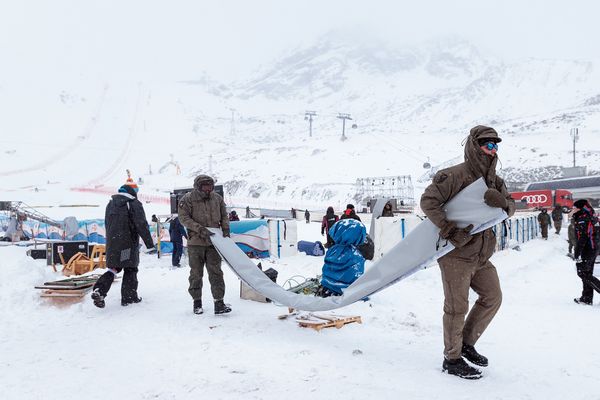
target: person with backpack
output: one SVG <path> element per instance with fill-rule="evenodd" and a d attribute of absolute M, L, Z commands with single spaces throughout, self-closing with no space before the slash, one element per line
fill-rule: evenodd
<path fill-rule="evenodd" d="M 306 209 L 304 214 L 305 220 L 307 224 L 310 223 L 310 212 Z"/>
<path fill-rule="evenodd" d="M 108 269 L 95 283 L 91 297 L 95 306 L 101 308 L 105 308 L 105 299 L 116 275 L 123 270 L 123 278 L 121 288 L 121 305 L 126 306 L 143 301 L 137 292 L 138 284 L 137 276 L 139 261 L 139 246 L 140 236 L 148 250 L 155 247 L 152 238 L 142 203 L 137 198 L 138 186 L 132 181 L 127 183 L 119 188 L 118 193 L 113 195 L 106 208 L 105 217 L 106 239 L 106 265 Z"/>
<path fill-rule="evenodd" d="M 576 241 L 574 252 L 574 256 L 577 269 L 577 274 L 582 281 L 583 287 L 581 297 L 573 299 L 577 304 L 592 305 L 594 290 L 600 293 L 600 281 L 593 275 L 595 260 L 598 254 L 598 247 L 600 240 L 600 223 L 593 209 L 588 201 L 583 198 L 574 202 L 574 206 L 577 210 L 573 216 L 574 220 Z"/>
<path fill-rule="evenodd" d="M 562 207 L 558 205 L 556 206 L 555 206 L 551 214 L 552 220 L 554 224 L 555 230 L 555 234 L 559 234 L 562 226 L 563 217 L 562 208 Z"/>
<path fill-rule="evenodd" d="M 325 216 L 323 216 L 322 220 L 321 231 L 321 235 L 326 235 L 327 240 L 324 246 L 326 248 L 328 248 L 334 244 L 333 240 L 329 232 L 331 228 L 340 218 L 335 214 L 333 207 L 329 206 L 327 209 Z"/>

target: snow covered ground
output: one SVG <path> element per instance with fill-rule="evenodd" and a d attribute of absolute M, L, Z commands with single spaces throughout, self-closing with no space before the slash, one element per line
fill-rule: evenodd
<path fill-rule="evenodd" d="M 56 306 L 41 298 L 32 286 L 61 277 L 42 261 L 27 258 L 23 247 L 0 247 L 0 322 L 0 386 L 3 399 L 206 399 L 278 399 L 284 396 L 291 399 L 357 399 L 389 397 L 415 399 L 594 399 L 600 375 L 600 350 L 595 344 L 600 325 L 597 302 L 591 307 L 577 305 L 571 300 L 580 294 L 580 282 L 575 273 L 573 262 L 566 255 L 565 229 L 560 236 L 552 235 L 548 241 L 536 240 L 523 245 L 521 251 L 508 250 L 494 255 L 504 293 L 504 302 L 498 314 L 476 347 L 491 360 L 482 380 L 466 381 L 442 374 L 442 289 L 437 266 L 431 267 L 361 303 L 342 309 L 338 313 L 362 315 L 363 323 L 318 332 L 298 327 L 293 320 L 280 321 L 275 317 L 286 312 L 286 308 L 239 299 L 239 281 L 224 264 L 227 287 L 226 299 L 235 310 L 228 316 L 213 316 L 210 304 L 210 295 L 205 278 L 205 315 L 192 315 L 187 286 L 188 268 L 170 269 L 170 259 L 143 256 L 139 276 L 142 304 L 121 308 L 118 284 L 113 285 L 104 310 L 94 307 L 89 298 L 69 306 Z M 279 271 L 279 284 L 292 275 L 314 276 L 321 270 L 322 258 L 300 255 L 266 263 Z M 299 238 L 316 240 L 320 237 L 318 224 L 299 224 Z"/>

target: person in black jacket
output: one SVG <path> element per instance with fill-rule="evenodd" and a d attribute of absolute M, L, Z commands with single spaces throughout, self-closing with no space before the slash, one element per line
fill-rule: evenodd
<path fill-rule="evenodd" d="M 361 221 L 360 217 L 356 214 L 354 205 L 352 204 L 347 204 L 346 209 L 340 217 L 341 220 L 349 218 Z"/>
<path fill-rule="evenodd" d="M 321 235 L 326 235 L 327 241 L 323 247 L 328 248 L 334 244 L 334 242 L 329 233 L 329 231 L 334 224 L 339 220 L 338 216 L 335 213 L 333 207 L 329 206 L 327 209 L 326 214 L 322 219 L 321 231 Z"/>
<path fill-rule="evenodd" d="M 594 290 L 600 293 L 600 281 L 593 275 L 595 259 L 598 253 L 598 231 L 600 228 L 598 220 L 593 209 L 587 200 L 582 199 L 575 202 L 574 206 L 577 210 L 573 216 L 575 228 L 576 243 L 575 245 L 574 254 L 577 270 L 577 274 L 583 282 L 583 288 L 581 297 L 573 299 L 576 303 L 581 304 L 592 305 Z"/>
<path fill-rule="evenodd" d="M 101 276 L 94 286 L 91 296 L 95 305 L 102 309 L 105 305 L 105 298 L 114 280 L 115 275 L 123 270 L 123 279 L 121 289 L 121 305 L 126 306 L 133 303 L 139 303 L 142 299 L 138 296 L 137 289 L 138 285 L 137 276 L 139 261 L 139 241 L 141 236 L 145 246 L 149 249 L 154 247 L 142 203 L 137 198 L 137 185 L 133 182 L 120 187 L 117 194 L 113 195 L 106 208 L 105 216 L 106 238 L 106 263 L 108 271 Z"/>
<path fill-rule="evenodd" d="M 183 252 L 183 237 L 188 238 L 187 234 L 185 229 L 177 216 L 170 223 L 169 228 L 169 232 L 171 243 L 173 244 L 172 261 L 172 267 L 181 267 L 180 262 Z"/>

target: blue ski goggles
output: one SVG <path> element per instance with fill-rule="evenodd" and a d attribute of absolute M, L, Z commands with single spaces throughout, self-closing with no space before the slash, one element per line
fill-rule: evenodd
<path fill-rule="evenodd" d="M 485 142 L 480 142 L 480 146 L 484 146 L 490 151 L 494 150 L 498 151 L 498 145 L 496 142 L 490 141 L 483 141 Z"/>

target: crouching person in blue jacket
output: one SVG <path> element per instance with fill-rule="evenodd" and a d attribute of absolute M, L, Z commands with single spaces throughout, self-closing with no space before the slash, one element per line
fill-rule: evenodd
<path fill-rule="evenodd" d="M 359 277 L 364 273 L 365 256 L 362 253 L 367 253 L 364 248 L 371 246 L 373 242 L 368 239 L 365 226 L 359 221 L 354 219 L 344 219 L 337 222 L 330 228 L 329 233 L 334 243 L 327 251 L 324 261 L 324 265 L 322 271 L 321 286 L 316 295 L 322 297 L 328 297 L 334 295 L 342 295 L 342 291 L 355 281 Z M 370 254 L 366 256 L 372 260 L 372 248 Z"/>

